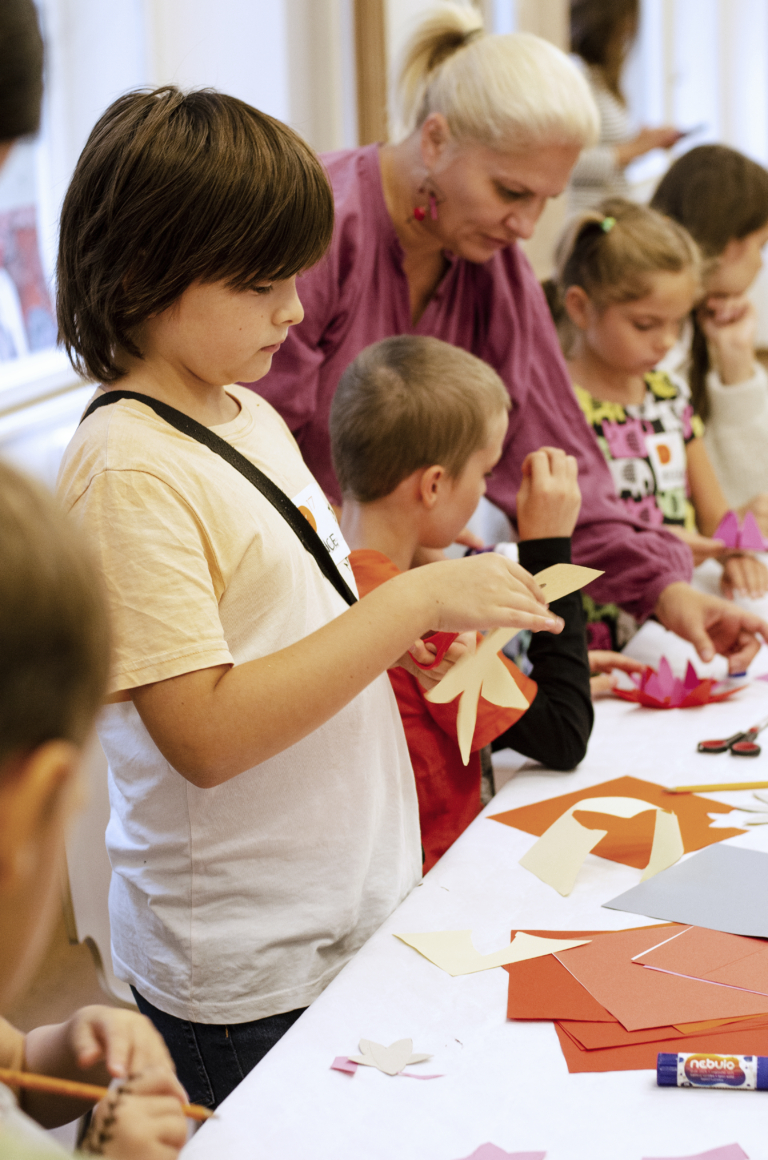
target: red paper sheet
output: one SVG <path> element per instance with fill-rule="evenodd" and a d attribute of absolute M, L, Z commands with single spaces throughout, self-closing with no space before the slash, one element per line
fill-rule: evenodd
<path fill-rule="evenodd" d="M 680 1039 L 661 1040 L 642 1044 L 588 1051 L 582 1050 L 556 1022 L 555 1027 L 569 1072 L 574 1073 L 650 1069 L 656 1069 L 658 1051 L 675 1053 L 680 1050 Z M 748 1031 L 734 1031 L 729 1034 L 711 1034 L 685 1039 L 685 1051 L 695 1053 L 747 1054 L 768 1055 L 768 1029 Z"/>
<path fill-rule="evenodd" d="M 698 927 L 691 927 L 675 937 L 640 956 L 636 961 L 658 970 L 686 977 L 713 982 L 768 996 L 768 941 Z"/>
<path fill-rule="evenodd" d="M 649 930 L 643 928 L 605 934 L 588 944 L 558 953 L 557 958 L 592 995 L 604 1007 L 629 1031 L 701 1020 L 768 1014 L 768 1001 L 766 997 L 741 990 L 643 968 L 632 961 L 632 957 L 648 949 Z M 676 933 L 674 925 L 667 929 L 670 934 Z M 686 927 L 678 925 L 677 930 L 682 931 Z"/>
<path fill-rule="evenodd" d="M 644 800 L 678 815 L 685 852 L 691 852 L 745 832 L 742 828 L 710 829 L 709 813 L 729 813 L 733 807 L 693 794 L 671 794 L 661 786 L 631 777 L 622 777 L 576 792 L 566 794 L 492 816 L 492 819 L 539 837 L 571 806 L 584 799 L 603 796 L 622 796 Z M 641 869 L 647 865 L 652 845 L 656 814 L 650 810 L 629 819 L 593 813 L 577 811 L 576 819 L 585 827 L 606 830 L 607 834 L 592 852 L 613 861 Z"/>

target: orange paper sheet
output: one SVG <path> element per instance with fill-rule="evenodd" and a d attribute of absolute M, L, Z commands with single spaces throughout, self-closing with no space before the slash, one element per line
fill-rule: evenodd
<path fill-rule="evenodd" d="M 587 1051 L 581 1049 L 559 1024 L 555 1022 L 555 1027 L 569 1072 L 574 1073 L 651 1069 L 655 1070 L 658 1052 L 679 1052 L 681 1042 L 685 1043 L 684 1051 L 693 1053 L 710 1052 L 725 1054 L 741 1054 L 768 1055 L 768 1030 L 735 1030 L 729 1033 L 704 1035 L 681 1040 L 676 1038 L 626 1046 Z"/>
<path fill-rule="evenodd" d="M 554 1020 L 558 1019 L 582 1021 L 615 1022 L 614 1018 L 570 973 L 553 955 L 504 966 L 510 977 L 507 1014 L 508 1019 L 529 1020 Z M 598 931 L 573 931 L 527 930 L 524 932 L 542 937 L 573 938 L 594 938 L 612 932 Z M 671 930 L 674 924 L 665 924 L 657 927 L 633 928 L 645 930 L 647 937 L 652 940 L 658 930 L 660 940 Z M 517 932 L 516 928 L 511 934 L 512 939 Z"/>
<path fill-rule="evenodd" d="M 584 1022 L 564 1020 L 557 1020 L 561 1027 L 585 1050 L 592 1050 L 653 1042 L 663 1039 L 667 1040 L 678 1039 L 681 1045 L 675 1050 L 688 1051 L 687 1040 L 703 1033 L 685 1033 L 672 1026 L 645 1029 L 638 1031 L 627 1031 L 617 1022 Z M 718 1029 L 709 1029 L 706 1034 L 728 1034 L 749 1030 L 768 1030 L 768 1016 L 762 1016 L 752 1019 L 730 1022 L 720 1025 Z"/>
<path fill-rule="evenodd" d="M 643 928 L 605 934 L 588 944 L 558 953 L 557 958 L 592 995 L 604 1007 L 629 1031 L 704 1020 L 768 1014 L 768 998 L 742 990 L 647 969 L 633 962 L 633 957 L 648 949 L 649 930 Z M 687 929 L 682 924 L 668 928 L 669 935 Z"/>
<path fill-rule="evenodd" d="M 699 927 L 692 927 L 639 956 L 635 962 L 680 976 L 717 983 L 768 996 L 768 941 Z"/>
<path fill-rule="evenodd" d="M 677 814 L 685 851 L 690 852 L 745 832 L 740 828 L 710 829 L 709 813 L 728 813 L 734 808 L 700 796 L 671 794 L 661 786 L 631 777 L 621 777 L 592 787 L 491 816 L 494 820 L 540 837 L 565 811 L 578 802 L 592 797 L 621 796 L 644 800 Z M 586 811 L 577 813 L 576 818 L 584 826 L 608 831 L 593 852 L 605 858 L 641 869 L 647 865 L 652 845 L 656 814 L 649 810 L 628 819 Z"/>

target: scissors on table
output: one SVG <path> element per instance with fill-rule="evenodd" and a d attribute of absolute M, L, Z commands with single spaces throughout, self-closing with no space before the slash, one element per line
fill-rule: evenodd
<path fill-rule="evenodd" d="M 746 731 L 739 732 L 728 738 L 702 741 L 697 746 L 697 751 L 701 753 L 718 754 L 729 751 L 733 756 L 752 757 L 758 757 L 762 749 L 755 740 L 759 733 L 768 726 L 768 716 L 760 722 Z"/>

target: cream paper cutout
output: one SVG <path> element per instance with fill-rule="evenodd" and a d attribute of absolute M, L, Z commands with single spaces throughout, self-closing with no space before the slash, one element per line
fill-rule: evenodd
<path fill-rule="evenodd" d="M 348 1057 L 352 1062 L 374 1067 L 388 1075 L 398 1075 L 406 1066 L 426 1061 L 432 1057 L 428 1054 L 413 1053 L 413 1043 L 411 1039 L 403 1039 L 392 1044 L 387 1047 L 362 1038 L 358 1044 L 362 1055 Z"/>
<path fill-rule="evenodd" d="M 655 810 L 656 819 L 651 856 L 640 880 L 644 881 L 677 862 L 684 852 L 683 844 L 677 815 L 645 801 L 624 797 L 607 797 L 603 798 L 586 798 L 572 806 L 552 824 L 518 863 L 565 896 L 571 893 L 580 869 L 587 855 L 606 835 L 608 831 L 587 829 L 572 816 L 576 811 L 602 813 L 629 819 L 646 810 Z"/>
<path fill-rule="evenodd" d="M 592 940 L 566 940 L 534 936 L 521 931 L 516 934 L 512 942 L 502 950 L 483 956 L 474 948 L 470 930 L 396 934 L 395 937 L 408 944 L 430 961 L 453 977 L 477 972 L 538 957 L 579 946 Z"/>
<path fill-rule="evenodd" d="M 430 702 L 442 704 L 447 703 L 461 695 L 457 718 L 457 735 L 463 763 L 468 764 L 475 727 L 478 701 L 481 695 L 488 701 L 501 707 L 526 709 L 529 703 L 507 668 L 497 654 L 520 630 L 498 627 L 487 634 L 475 652 L 464 654 L 436 686 L 424 695 Z M 550 603 L 584 586 L 601 575 L 601 571 L 570 564 L 556 564 L 538 573 L 534 578 Z"/>

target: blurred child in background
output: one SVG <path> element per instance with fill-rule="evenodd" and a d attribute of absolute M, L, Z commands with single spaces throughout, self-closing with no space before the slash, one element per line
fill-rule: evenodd
<path fill-rule="evenodd" d="M 82 798 L 79 770 L 82 751 L 105 691 L 109 656 L 106 610 L 86 548 L 51 498 L 9 468 L 0 464 L 0 719 L 0 1010 L 7 1008 L 30 981 L 45 948 L 59 901 L 66 824 Z M 36 1028 L 25 1035 L 0 1018 L 0 1067 L 105 1085 L 117 1077 L 123 1082 L 96 1106 L 84 1150 L 125 1160 L 174 1160 L 186 1139 L 186 1123 L 180 1106 L 186 1099 L 164 1044 L 148 1020 L 134 1012 L 102 1006 L 84 1007 L 63 1024 Z M 60 1155 L 64 1151 L 36 1125 L 51 1127 L 73 1120 L 90 1106 L 65 1097 L 24 1090 L 18 1093 L 18 1106 L 10 1089 L 0 1084 L 0 1155 L 6 1160 Z"/>
<path fill-rule="evenodd" d="M 725 551 L 723 544 L 710 538 L 729 507 L 703 445 L 703 424 L 693 409 L 685 380 L 655 368 L 678 340 L 681 328 L 699 294 L 700 260 L 696 245 L 684 229 L 652 209 L 620 199 L 610 199 L 569 224 L 558 247 L 556 274 L 550 296 L 559 324 L 572 381 L 586 420 L 593 428 L 608 463 L 618 495 L 639 523 L 665 526 L 690 546 L 696 565 L 711 556 L 721 561 L 723 594 L 763 595 L 768 587 L 768 570 L 750 552 Z M 622 646 L 617 619 L 603 607 L 592 615 L 611 630 L 614 645 Z M 593 628 L 590 642 L 597 647 L 600 637 Z"/>
<path fill-rule="evenodd" d="M 762 251 L 768 240 L 768 171 L 752 159 L 723 145 L 705 145 L 689 151 L 672 165 L 656 189 L 651 205 L 683 225 L 693 237 L 702 252 L 703 299 L 661 367 L 682 374 L 689 382 L 694 409 L 706 423 L 704 443 L 728 503 L 741 514 L 750 509 L 768 536 L 768 372 L 755 356 L 756 311 L 747 294 L 762 265 Z"/>

